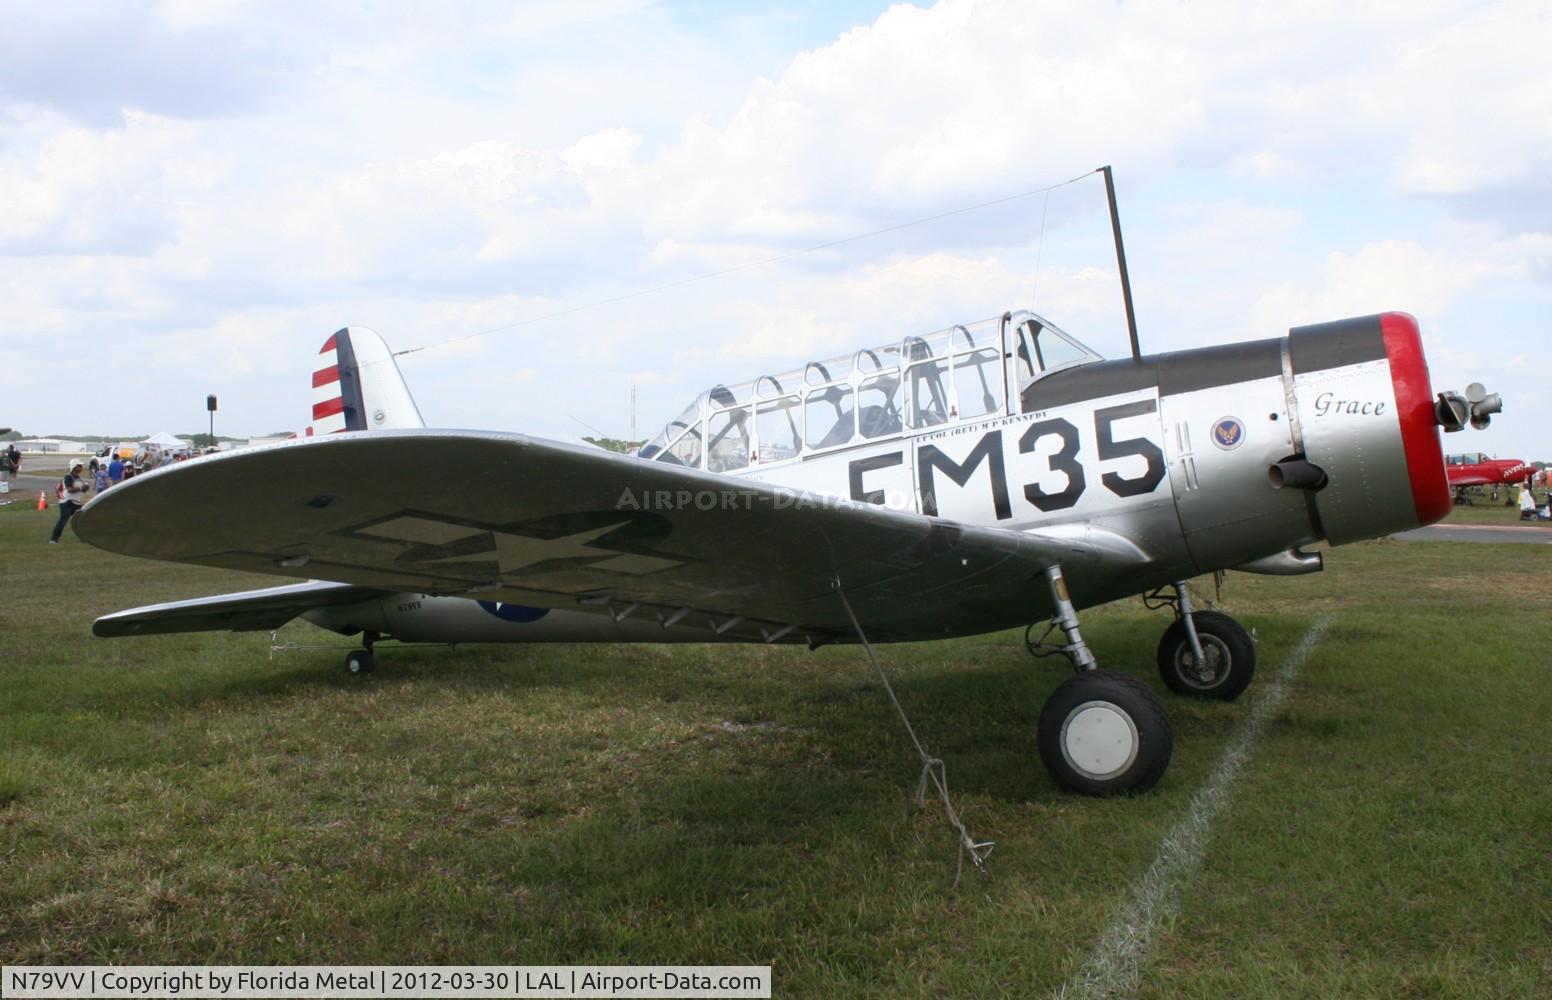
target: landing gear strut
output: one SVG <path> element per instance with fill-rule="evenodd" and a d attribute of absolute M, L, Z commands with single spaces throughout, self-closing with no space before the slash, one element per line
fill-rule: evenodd
<path fill-rule="evenodd" d="M 1188 697 L 1229 701 L 1235 699 L 1247 688 L 1254 676 L 1256 656 L 1254 639 L 1245 628 L 1229 616 L 1215 611 L 1197 611 L 1193 609 L 1184 581 L 1172 585 L 1176 595 L 1168 597 L 1156 592 L 1148 597 L 1149 607 L 1164 605 L 1173 608 L 1177 618 L 1164 632 L 1157 651 L 1157 661 L 1162 679 L 1172 692 Z"/>
<path fill-rule="evenodd" d="M 344 666 L 346 673 L 356 675 L 371 673 L 375 668 L 375 658 L 372 648 L 379 636 L 374 632 L 368 631 L 363 633 L 363 648 L 351 652 L 345 657 Z"/>
<path fill-rule="evenodd" d="M 1046 701 L 1039 718 L 1037 744 L 1042 761 L 1060 786 L 1083 794 L 1108 795 L 1147 790 L 1163 776 L 1172 754 L 1173 732 L 1162 702 L 1148 686 L 1126 674 L 1100 669 L 1081 635 L 1076 611 L 1070 600 L 1060 566 L 1052 566 L 1045 573 L 1055 612 L 1041 640 L 1026 643 L 1035 656 L 1064 655 L 1078 673 L 1060 685 Z M 1046 642 L 1046 637 L 1059 628 L 1067 641 L 1063 644 Z"/>

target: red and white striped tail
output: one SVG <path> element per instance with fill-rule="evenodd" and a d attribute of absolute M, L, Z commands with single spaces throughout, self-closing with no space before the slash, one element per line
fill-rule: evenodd
<path fill-rule="evenodd" d="M 320 351 L 312 378 L 313 392 L 312 423 L 307 432 L 308 436 L 359 430 L 425 427 L 424 422 L 387 345 L 375 332 L 363 327 L 348 327 L 338 331 L 327 339 Z"/>
<path fill-rule="evenodd" d="M 309 435 L 340 432 L 348 429 L 337 353 L 339 338 L 346 332 L 342 330 L 328 338 L 319 352 L 318 366 L 312 375 L 313 395 L 312 424 L 308 431 Z"/>

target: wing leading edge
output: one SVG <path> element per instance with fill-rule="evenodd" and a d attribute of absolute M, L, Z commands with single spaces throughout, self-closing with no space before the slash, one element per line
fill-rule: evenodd
<path fill-rule="evenodd" d="M 400 429 L 293 441 L 209 457 L 140 477 L 92 500 L 72 522 L 81 538 L 109 552 L 335 582 L 378 591 L 470 596 L 545 607 L 656 614 L 664 622 L 694 612 L 765 638 L 798 630 L 812 637 L 843 638 L 852 632 L 831 584 L 838 576 L 871 637 L 891 641 L 977 633 L 1027 623 L 1050 612 L 1040 574 L 1055 561 L 1065 565 L 1075 600 L 1087 605 L 1129 592 L 1148 555 L 1121 538 L 1096 539 L 1081 529 L 1051 536 L 973 526 L 511 434 Z"/>

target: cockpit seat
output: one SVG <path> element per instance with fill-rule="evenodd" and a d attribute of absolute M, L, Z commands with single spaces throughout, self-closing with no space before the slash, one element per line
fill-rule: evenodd
<path fill-rule="evenodd" d="M 872 438 L 899 433 L 903 427 L 898 410 L 891 406 L 865 406 L 860 409 L 858 414 L 861 437 Z"/>

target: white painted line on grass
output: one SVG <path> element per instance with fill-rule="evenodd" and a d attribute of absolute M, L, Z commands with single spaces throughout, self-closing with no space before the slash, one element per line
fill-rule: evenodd
<path fill-rule="evenodd" d="M 1292 683 L 1311 651 L 1321 640 L 1333 617 L 1329 614 L 1315 623 L 1302 637 L 1234 735 L 1208 780 L 1192 799 L 1186 816 L 1161 840 L 1154 861 L 1142 879 L 1131 901 L 1116 913 L 1081 968 L 1056 994 L 1062 998 L 1104 998 L 1134 996 L 1138 988 L 1141 968 L 1159 922 L 1178 910 L 1180 886 L 1199 866 L 1215 820 L 1229 804 L 1233 788 L 1268 720 L 1285 705 Z"/>
<path fill-rule="evenodd" d="M 1499 524 L 1474 524 L 1464 523 L 1446 524 L 1438 523 L 1408 530 L 1417 531 L 1512 531 L 1545 532 L 1549 530 L 1545 525 L 1507 522 Z"/>

